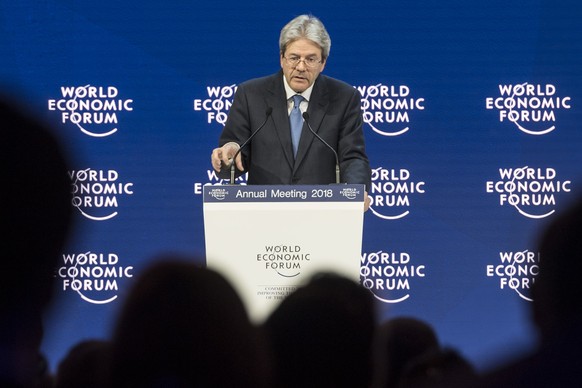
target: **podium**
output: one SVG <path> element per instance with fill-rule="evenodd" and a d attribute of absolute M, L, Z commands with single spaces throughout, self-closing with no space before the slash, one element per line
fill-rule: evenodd
<path fill-rule="evenodd" d="M 207 267 L 220 272 L 231 283 L 242 299 L 252 321 L 260 323 L 288 295 L 318 272 L 333 272 L 359 282 L 363 229 L 364 185 L 337 184 L 308 186 L 294 185 L 255 185 L 251 186 L 235 185 L 205 186 L 203 208 Z"/>

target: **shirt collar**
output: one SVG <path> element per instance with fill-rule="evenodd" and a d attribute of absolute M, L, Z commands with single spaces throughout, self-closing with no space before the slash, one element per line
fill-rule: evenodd
<path fill-rule="evenodd" d="M 315 82 L 308 88 L 303 92 L 302 93 L 298 93 L 293 90 L 289 85 L 284 75 L 283 73 L 283 75 L 284 87 L 286 92 L 286 96 L 287 100 L 291 99 L 294 95 L 299 94 L 304 97 L 305 101 L 309 101 L 310 99 Z"/>

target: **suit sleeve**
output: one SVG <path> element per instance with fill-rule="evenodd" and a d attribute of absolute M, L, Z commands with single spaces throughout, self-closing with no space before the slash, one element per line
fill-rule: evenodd
<path fill-rule="evenodd" d="M 244 85 L 240 85 L 237 90 L 234 96 L 233 103 L 229 110 L 228 117 L 222 132 L 219 138 L 219 147 L 220 147 L 229 142 L 234 142 L 240 145 L 247 139 L 248 139 L 251 133 L 250 126 L 249 110 Z M 228 179 L 230 176 L 230 169 L 223 169 L 219 172 L 218 176 L 223 179 Z M 243 150 L 243 165 L 246 166 L 245 160 L 248 156 L 246 151 Z M 240 176 L 244 172 L 237 169 L 236 176 Z"/>
<path fill-rule="evenodd" d="M 342 176 L 342 181 L 349 183 L 365 184 L 367 192 L 370 192 L 371 180 L 371 170 L 368 158 L 366 153 L 363 129 L 363 119 L 361 109 L 361 98 L 357 89 L 352 88 L 351 96 L 347 104 L 340 129 L 338 147 L 338 155 L 340 163 L 340 169 Z"/>

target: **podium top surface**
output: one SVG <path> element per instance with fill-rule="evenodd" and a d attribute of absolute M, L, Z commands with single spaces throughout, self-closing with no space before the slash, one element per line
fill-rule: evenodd
<path fill-rule="evenodd" d="M 229 202 L 362 202 L 364 198 L 365 186 L 361 184 L 331 184 L 327 185 L 230 185 L 208 186 L 204 186 L 204 203 Z"/>

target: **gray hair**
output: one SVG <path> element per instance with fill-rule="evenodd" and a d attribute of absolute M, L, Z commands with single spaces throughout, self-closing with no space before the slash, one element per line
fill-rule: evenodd
<path fill-rule="evenodd" d="M 322 60 L 326 60 L 329 55 L 331 44 L 331 39 L 322 22 L 316 17 L 312 15 L 300 15 L 289 22 L 281 31 L 279 42 L 281 56 L 285 53 L 287 46 L 291 43 L 299 39 L 304 38 L 310 40 L 322 48 Z"/>

